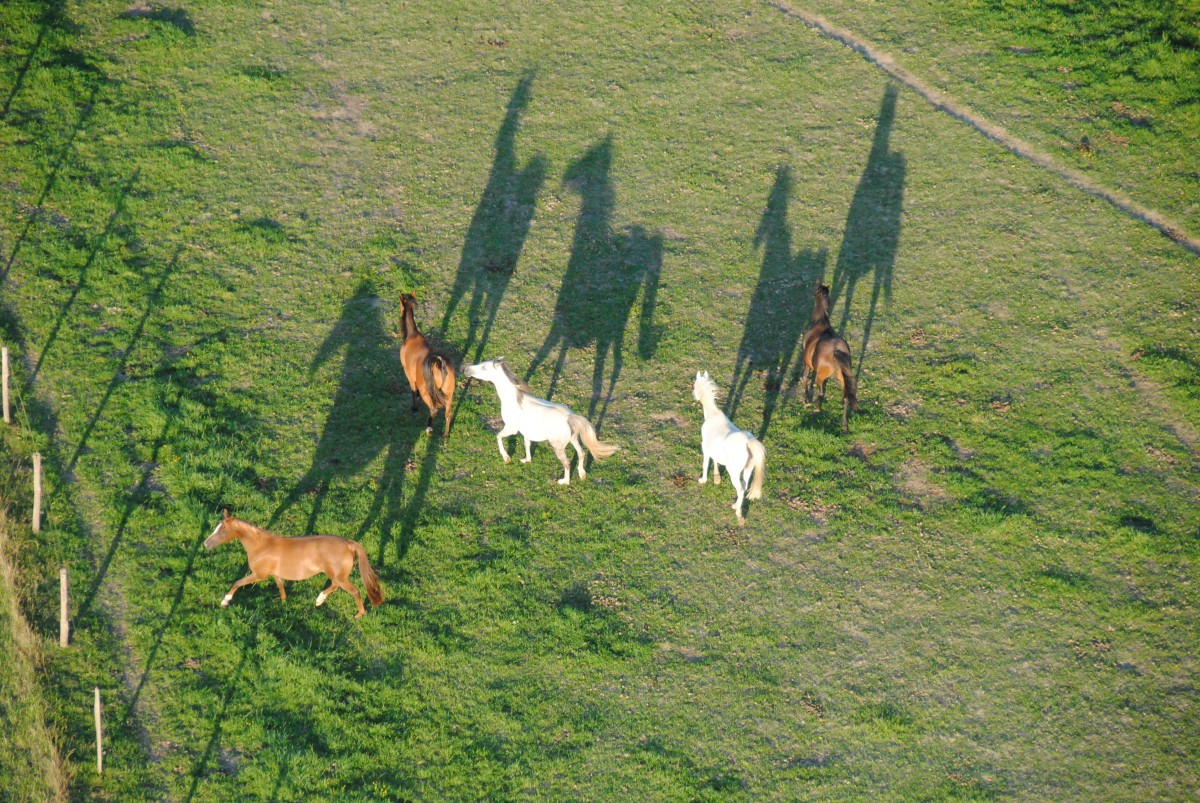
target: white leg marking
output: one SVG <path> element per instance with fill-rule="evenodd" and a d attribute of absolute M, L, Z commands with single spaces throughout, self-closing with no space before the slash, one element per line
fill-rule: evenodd
<path fill-rule="evenodd" d="M 221 607 L 227 607 L 232 599 L 233 594 L 226 594 L 221 603 Z"/>
<path fill-rule="evenodd" d="M 319 594 L 316 600 L 316 606 L 321 606 L 326 599 L 326 593 L 323 591 L 319 593 Z"/>

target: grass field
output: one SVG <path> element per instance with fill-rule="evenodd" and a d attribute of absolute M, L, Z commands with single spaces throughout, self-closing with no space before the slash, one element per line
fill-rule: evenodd
<path fill-rule="evenodd" d="M 5 430 L 8 553 L 23 617 L 37 635 L 38 709 L 65 765 L 71 799 L 893 799 L 1193 799 L 1200 790 L 1196 657 L 1200 291 L 1197 256 L 935 109 L 852 52 L 765 3 L 240 3 L 212 0 L 188 4 L 12 2 L 1 7 L 3 341 L 16 353 L 17 427 Z M 1104 37 L 1060 38 L 1031 5 L 965 2 L 885 5 L 820 1 L 810 8 L 890 50 L 900 63 L 1074 166 L 1197 231 L 1194 44 L 1170 34 L 1187 29 L 1188 4 L 1155 41 L 1165 79 L 1102 57 Z M 494 445 L 500 409 L 489 385 L 461 386 L 451 437 L 426 437 L 397 360 L 398 295 L 418 294 L 417 325 L 467 362 L 501 355 L 536 391 L 587 415 L 622 450 L 564 488 L 551 450 L 535 447 L 532 465 L 502 464 Z M 246 566 L 241 548 L 200 549 L 223 509 L 281 533 L 333 532 L 363 542 L 389 599 L 358 621 L 348 594 L 312 607 L 324 579 L 291 583 L 286 605 L 267 582 L 218 603 Z M 728 414 L 767 445 L 767 491 L 736 527 L 729 484 L 698 486 L 700 413 L 689 382 L 703 368 L 721 385 Z M 851 342 L 863 408 L 842 436 L 837 388 L 819 416 L 797 394 L 798 352 L 817 279 L 833 287 L 834 323 Z M 27 456 L 40 449 L 49 465 L 47 527 L 28 532 Z M 56 646 L 58 566 L 72 574 L 74 644 Z M 104 776 L 94 770 L 92 687 L 105 695 L 108 741 Z M 1063 91 L 1100 116 L 1064 133 Z M 1111 131 L 1130 142 L 1090 155 L 1070 144 Z M 1073 58 L 1089 66 L 1079 88 L 1052 85 Z M 18 669 L 3 669 L 0 708 L 21 696 Z M 57 783 L 49 773 L 15 793 L 32 800 Z"/>

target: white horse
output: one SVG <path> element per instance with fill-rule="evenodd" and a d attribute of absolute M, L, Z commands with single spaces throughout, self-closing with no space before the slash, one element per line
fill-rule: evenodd
<path fill-rule="evenodd" d="M 573 413 L 567 406 L 530 396 L 527 385 L 517 380 L 500 358 L 465 367 L 464 376 L 483 380 L 494 384 L 499 397 L 504 425 L 496 437 L 499 450 L 505 464 L 511 460 L 505 448 L 504 438 L 520 433 L 525 439 L 525 456 L 521 462 L 531 462 L 530 443 L 536 441 L 549 441 L 564 468 L 564 474 L 557 484 L 570 484 L 570 462 L 566 450 L 568 442 L 573 446 L 578 457 L 578 474 L 581 480 L 586 477 L 582 443 L 595 458 L 610 456 L 619 447 L 599 441 L 594 428 L 584 417 Z"/>
<path fill-rule="evenodd" d="M 755 436 L 736 427 L 718 407 L 715 400 L 717 386 L 706 372 L 697 372 L 692 395 L 703 407 L 705 419 L 702 429 L 702 474 L 698 483 L 707 484 L 709 459 L 713 464 L 714 484 L 721 482 L 719 465 L 724 465 L 738 496 L 732 507 L 740 524 L 744 524 L 742 508 L 744 498 L 761 499 L 765 465 L 765 448 Z"/>

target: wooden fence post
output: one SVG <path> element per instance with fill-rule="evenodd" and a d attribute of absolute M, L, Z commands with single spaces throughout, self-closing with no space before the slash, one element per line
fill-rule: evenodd
<path fill-rule="evenodd" d="M 60 647 L 68 647 L 69 639 L 68 598 L 68 578 L 67 569 L 64 567 L 60 569 Z"/>
<path fill-rule="evenodd" d="M 41 456 L 40 453 L 33 453 L 34 489 L 32 528 L 34 533 L 40 532 L 41 516 L 42 486 Z"/>
<path fill-rule="evenodd" d="M 94 713 L 96 732 L 97 768 L 98 774 L 102 774 L 103 768 L 103 750 L 102 741 L 103 737 L 102 726 L 102 714 L 100 692 L 99 688 L 95 686 L 95 692 Z"/>
<path fill-rule="evenodd" d="M 10 374 L 9 367 L 9 355 L 7 347 L 3 347 L 0 351 L 2 351 L 2 375 L 3 393 L 3 420 L 5 424 L 11 423 L 9 395 Z"/>

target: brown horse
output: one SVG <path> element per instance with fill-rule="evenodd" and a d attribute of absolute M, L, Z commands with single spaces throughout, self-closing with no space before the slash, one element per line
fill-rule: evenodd
<path fill-rule="evenodd" d="M 349 579 L 356 556 L 361 576 L 369 599 L 375 607 L 383 603 L 383 594 L 376 575 L 369 563 L 365 551 L 358 542 L 332 535 L 319 535 L 303 537 L 281 537 L 233 517 L 225 509 L 223 519 L 203 544 L 209 551 L 233 539 L 239 540 L 245 549 L 251 573 L 233 585 L 222 601 L 221 607 L 227 606 L 238 588 L 273 576 L 282 600 L 287 601 L 283 580 L 304 580 L 322 572 L 330 578 L 331 584 L 317 596 L 316 605 L 320 606 L 336 588 L 342 588 L 353 596 L 358 606 L 357 619 L 366 613 L 358 588 Z"/>
<path fill-rule="evenodd" d="M 453 400 L 456 384 L 455 368 L 447 355 L 431 346 L 417 328 L 414 316 L 416 301 L 414 294 L 409 293 L 401 295 L 402 313 L 401 318 L 402 342 L 400 353 L 401 362 L 412 393 L 412 412 L 416 413 L 418 393 L 430 412 L 426 432 L 432 433 L 434 417 L 439 409 L 445 408 L 445 437 L 449 435 Z"/>
<path fill-rule="evenodd" d="M 805 403 L 812 401 L 812 376 L 814 372 L 818 388 L 816 411 L 820 413 L 825 394 L 825 382 L 832 376 L 836 377 L 842 389 L 843 397 L 842 431 L 848 433 L 848 416 L 850 409 L 859 410 L 856 392 L 856 382 L 851 369 L 851 354 L 847 342 L 831 328 L 829 316 L 830 304 L 829 287 L 818 283 L 815 292 L 811 326 L 803 338 Z"/>

